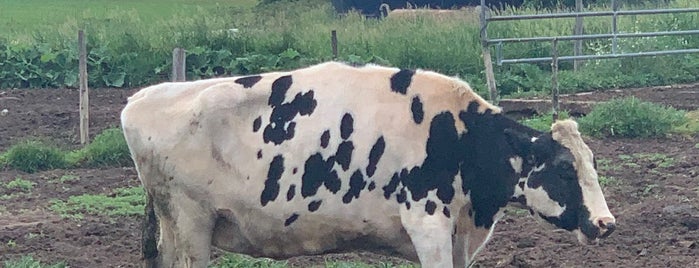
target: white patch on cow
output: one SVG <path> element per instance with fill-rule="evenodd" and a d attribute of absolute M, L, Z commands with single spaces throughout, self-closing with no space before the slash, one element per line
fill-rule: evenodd
<path fill-rule="evenodd" d="M 537 139 L 538 141 L 538 137 L 532 137 L 531 140 L 532 143 L 536 141 Z"/>
<path fill-rule="evenodd" d="M 522 172 L 522 168 L 523 160 L 521 157 L 517 156 L 509 159 L 510 164 L 516 174 L 520 174 Z"/>
<path fill-rule="evenodd" d="M 552 138 L 557 141 L 570 150 L 575 159 L 573 164 L 577 172 L 582 192 L 583 202 L 584 206 L 590 211 L 590 222 L 597 218 L 608 217 L 614 219 L 613 215 L 610 212 L 598 181 L 598 175 L 594 168 L 592 152 L 582 139 L 577 127 L 577 123 L 571 120 L 557 121 L 552 127 Z"/>

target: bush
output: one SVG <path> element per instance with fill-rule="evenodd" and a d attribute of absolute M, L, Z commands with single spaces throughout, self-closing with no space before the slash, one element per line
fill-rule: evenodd
<path fill-rule="evenodd" d="M 642 101 L 632 97 L 631 98 L 617 99 L 598 105 L 586 116 L 578 120 L 582 132 L 588 135 L 599 137 L 651 137 L 662 136 L 671 131 L 673 127 L 684 123 L 686 119 L 685 113 L 672 108 L 649 102 Z"/>
<path fill-rule="evenodd" d="M 11 167 L 22 171 L 32 173 L 38 171 L 47 170 L 66 167 L 68 165 L 64 157 L 65 153 L 56 147 L 48 145 L 43 142 L 35 140 L 27 140 L 11 147 L 6 154 L 5 159 L 6 164 Z"/>
<path fill-rule="evenodd" d="M 61 262 L 54 264 L 45 264 L 35 259 L 30 255 L 26 255 L 17 260 L 8 260 L 4 261 L 4 267 L 9 268 L 63 268 L 68 267 L 65 263 Z"/>
<path fill-rule="evenodd" d="M 133 165 L 128 146 L 127 145 L 122 130 L 119 128 L 110 128 L 97 135 L 91 143 L 81 150 L 78 154 L 83 156 L 84 162 L 85 165 L 94 167 L 101 166 L 129 166 Z"/>

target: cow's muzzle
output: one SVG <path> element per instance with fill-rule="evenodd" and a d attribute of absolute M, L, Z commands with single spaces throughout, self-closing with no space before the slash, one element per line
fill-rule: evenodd
<path fill-rule="evenodd" d="M 594 223 L 597 227 L 599 230 L 599 234 L 598 238 L 604 239 L 605 238 L 612 234 L 616 228 L 616 226 L 615 219 L 611 217 L 603 217 L 595 219 Z"/>

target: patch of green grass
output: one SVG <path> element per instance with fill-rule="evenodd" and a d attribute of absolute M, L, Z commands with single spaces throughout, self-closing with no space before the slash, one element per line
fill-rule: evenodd
<path fill-rule="evenodd" d="M 662 136 L 670 132 L 675 126 L 685 124 L 686 120 L 684 112 L 665 106 L 633 98 L 615 99 L 595 106 L 591 112 L 586 116 L 578 120 L 582 132 L 588 135 L 599 137 L 653 137 Z"/>
<path fill-rule="evenodd" d="M 64 158 L 65 153 L 58 148 L 36 140 L 27 140 L 11 147 L 6 154 L 6 161 L 7 165 L 15 169 L 30 173 L 45 170 L 63 168 L 68 165 Z"/>
<path fill-rule="evenodd" d="M 553 123 L 553 119 L 552 112 L 542 115 L 535 116 L 528 118 L 520 120 L 521 123 L 534 129 L 541 131 L 550 131 Z M 561 120 L 569 118 L 569 115 L 567 111 L 559 111 L 559 120 Z"/>
<path fill-rule="evenodd" d="M 598 179 L 600 186 L 605 187 L 611 185 L 617 185 L 620 183 L 618 179 L 614 177 L 610 176 L 599 176 Z"/>
<path fill-rule="evenodd" d="M 45 264 L 33 258 L 33 256 L 28 255 L 24 256 L 18 260 L 8 260 L 4 262 L 4 267 L 7 268 L 64 268 L 68 267 L 62 262 L 55 264 Z"/>
<path fill-rule="evenodd" d="M 695 148 L 699 149 L 699 143 L 695 144 L 694 148 Z"/>
<path fill-rule="evenodd" d="M 146 25 L 162 20 L 173 19 L 177 14 L 198 8 L 209 9 L 223 9 L 237 7 L 251 7 L 257 4 L 257 0 L 241 0 L 229 1 L 207 0 L 152 0 L 148 1 L 130 0 L 111 1 L 107 0 L 54 0 L 50 1 L 40 0 L 3 0 L 0 15 L 0 35 L 7 35 L 6 31 L 31 31 L 46 28 L 50 25 L 59 25 L 72 20 L 87 23 L 104 18 L 111 18 L 114 13 L 127 12 Z"/>
<path fill-rule="evenodd" d="M 144 214 L 145 196 L 144 191 L 142 187 L 131 187 L 129 188 L 121 188 L 115 189 L 111 195 L 100 194 L 96 195 L 92 194 L 85 194 L 77 196 L 70 196 L 67 201 L 59 200 L 51 200 L 50 209 L 63 217 L 80 219 L 84 217 L 84 214 L 115 216 L 132 216 Z"/>
<path fill-rule="evenodd" d="M 612 165 L 612 159 L 600 157 L 596 159 L 597 165 L 597 170 L 604 172 L 607 171 L 612 171 L 620 169 L 620 168 L 621 167 Z"/>
<path fill-rule="evenodd" d="M 31 191 L 36 184 L 36 183 L 33 182 L 28 180 L 25 180 L 18 176 L 13 180 L 4 185 L 6 188 L 12 190 L 18 190 L 27 193 Z"/>
<path fill-rule="evenodd" d="M 87 166 L 95 167 L 108 166 L 131 166 L 133 165 L 129 150 L 122 131 L 120 128 L 111 128 L 105 130 L 96 136 L 93 141 L 80 151 L 82 151 L 81 156 L 84 157 L 84 161 Z"/>
<path fill-rule="evenodd" d="M 659 153 L 636 153 L 638 154 L 634 154 L 634 157 L 640 160 L 650 161 L 650 162 L 654 163 L 658 166 L 656 167 L 667 168 L 673 166 L 675 162 L 675 158 Z"/>
<path fill-rule="evenodd" d="M 228 253 L 223 256 L 219 258 L 213 263 L 208 267 L 213 268 L 242 268 L 246 267 L 267 268 L 284 268 L 288 266 L 285 261 L 277 261 L 269 259 L 263 258 L 252 258 L 248 256 L 237 254 Z"/>
<path fill-rule="evenodd" d="M 69 174 L 64 174 L 58 179 L 60 183 L 72 182 L 80 180 L 80 177 L 75 175 Z"/>
<path fill-rule="evenodd" d="M 685 123 L 674 126 L 671 132 L 681 134 L 687 134 L 691 135 L 692 134 L 699 133 L 699 109 L 694 111 L 690 111 L 685 114 L 686 119 Z"/>

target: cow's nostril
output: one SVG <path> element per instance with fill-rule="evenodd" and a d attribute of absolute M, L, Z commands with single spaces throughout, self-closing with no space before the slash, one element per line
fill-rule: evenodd
<path fill-rule="evenodd" d="M 614 222 L 610 222 L 603 225 L 604 227 L 602 228 L 606 228 L 606 232 L 601 235 L 600 238 L 604 239 L 613 233 L 616 227 L 615 223 Z M 602 226 L 603 223 L 599 224 Z"/>

